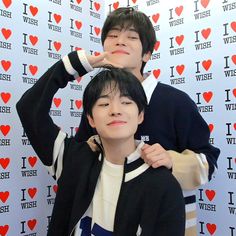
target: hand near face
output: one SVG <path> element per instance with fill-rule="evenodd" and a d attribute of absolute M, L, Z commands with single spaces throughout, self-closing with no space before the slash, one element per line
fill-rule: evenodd
<path fill-rule="evenodd" d="M 159 144 L 157 142 L 156 144 L 150 145 L 146 144 L 142 147 L 142 151 L 141 156 L 145 162 L 146 163 L 154 168 L 157 168 L 161 166 L 165 166 L 166 168 L 171 169 L 173 164 L 169 153 Z"/>
<path fill-rule="evenodd" d="M 108 52 L 104 52 L 100 53 L 100 54 L 96 56 L 92 55 L 87 55 L 87 59 L 90 64 L 93 68 L 98 68 L 102 67 L 111 66 L 118 68 L 123 68 L 123 66 L 119 64 L 112 62 L 108 59 L 110 53 Z"/>

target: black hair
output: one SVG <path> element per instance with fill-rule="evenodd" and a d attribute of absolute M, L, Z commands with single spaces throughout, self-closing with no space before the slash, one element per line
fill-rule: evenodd
<path fill-rule="evenodd" d="M 140 40 L 142 44 L 142 55 L 143 55 L 149 52 L 151 53 L 153 52 L 156 41 L 156 36 L 154 28 L 148 16 L 146 15 L 142 12 L 135 10 L 131 7 L 121 7 L 111 12 L 107 17 L 104 23 L 102 30 L 101 38 L 102 44 L 103 45 L 108 33 L 112 28 L 116 26 L 120 26 L 123 30 L 123 28 L 128 28 L 132 26 L 137 32 L 139 34 Z M 140 70 L 142 74 L 145 66 L 146 62 L 143 62 Z"/>
<path fill-rule="evenodd" d="M 140 114 L 140 112 L 144 111 L 145 107 L 147 104 L 147 99 L 144 90 L 140 81 L 130 72 L 124 69 L 110 67 L 104 69 L 94 76 L 94 77 L 88 84 L 85 89 L 83 96 L 83 107 L 85 115 L 90 115 L 92 118 L 92 111 L 93 107 L 103 91 L 108 87 L 112 90 L 119 90 L 120 94 L 128 97 L 136 103 Z"/>

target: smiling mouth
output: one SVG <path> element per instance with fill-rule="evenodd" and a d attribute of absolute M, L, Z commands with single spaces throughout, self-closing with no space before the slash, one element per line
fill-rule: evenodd
<path fill-rule="evenodd" d="M 125 51 L 121 50 L 115 50 L 117 51 L 113 51 L 112 54 L 124 54 L 129 55 L 129 53 Z"/>
<path fill-rule="evenodd" d="M 126 122 L 124 121 L 113 121 L 109 123 L 108 122 L 108 126 L 113 126 L 126 124 Z"/>

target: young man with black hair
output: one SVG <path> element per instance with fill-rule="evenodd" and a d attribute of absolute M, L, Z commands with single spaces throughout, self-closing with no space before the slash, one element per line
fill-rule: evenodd
<path fill-rule="evenodd" d="M 142 123 L 147 100 L 141 84 L 133 74 L 123 69 L 114 68 L 106 69 L 98 73 L 90 82 L 84 91 L 83 100 L 84 112 L 91 127 L 95 128 L 99 136 L 94 137 L 99 152 L 93 152 L 87 142 L 79 142 L 73 137 L 69 137 L 55 125 L 50 117 L 49 112 L 53 97 L 59 88 L 63 88 L 75 77 L 67 72 L 68 66 L 64 67 L 64 58 L 49 69 L 39 80 L 36 84 L 25 93 L 17 104 L 17 110 L 26 133 L 34 149 L 41 160 L 47 167 L 49 171 L 58 181 L 58 189 L 48 232 L 48 236 L 77 236 L 81 235 L 108 236 L 134 236 L 138 235 L 149 236 L 184 236 L 185 226 L 185 216 L 184 201 L 180 185 L 169 170 L 165 166 L 155 169 L 146 164 L 140 156 L 144 142 L 135 140 L 134 135 L 137 129 L 138 125 Z M 94 67 L 100 58 L 89 57 L 87 62 Z M 76 56 L 87 60 L 83 52 L 68 55 L 71 60 Z M 85 71 L 81 63 L 77 72 L 82 76 Z M 61 76 L 52 76 L 54 71 L 60 70 Z"/>
<path fill-rule="evenodd" d="M 99 66 L 103 66 L 103 63 L 111 63 L 125 67 L 137 77 L 142 82 L 148 101 L 148 105 L 146 109 L 144 122 L 139 126 L 135 138 L 144 140 L 148 143 L 142 148 L 142 156 L 146 163 L 155 168 L 165 166 L 171 170 L 181 185 L 185 197 L 186 209 L 186 236 L 197 236 L 196 223 L 196 189 L 210 180 L 217 166 L 217 161 L 220 150 L 209 143 L 210 132 L 207 124 L 198 112 L 196 105 L 187 94 L 170 86 L 159 82 L 151 75 L 146 78 L 143 75 L 143 70 L 145 65 L 149 60 L 156 42 L 155 32 L 151 22 L 145 14 L 128 7 L 124 7 L 111 12 L 106 19 L 102 31 L 102 44 L 105 52 L 103 61 L 101 60 Z M 84 141 L 96 133 L 89 125 L 85 116 L 82 116 L 79 131 L 76 135 L 77 141 Z M 84 62 L 85 68 L 89 66 Z"/>

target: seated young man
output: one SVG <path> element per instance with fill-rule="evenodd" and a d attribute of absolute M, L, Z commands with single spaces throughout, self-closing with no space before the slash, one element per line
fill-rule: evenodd
<path fill-rule="evenodd" d="M 24 128 L 33 147 L 40 158 L 58 182 L 58 190 L 48 232 L 49 236 L 86 235 L 103 236 L 107 235 L 130 236 L 139 235 L 154 236 L 158 235 L 165 236 L 183 236 L 185 229 L 185 215 L 184 202 L 180 185 L 169 170 L 165 166 L 155 169 L 146 164 L 140 156 L 141 149 L 145 143 L 133 139 L 138 126 L 143 120 L 146 103 L 146 96 L 141 84 L 133 74 L 122 69 L 109 68 L 100 72 L 93 78 L 85 89 L 83 99 L 84 111 L 91 126 L 96 129 L 98 135 L 95 140 L 100 152 L 93 152 L 87 142 L 79 142 L 73 137 L 68 138 L 53 122 L 49 115 L 49 111 L 53 96 L 60 87 L 65 87 L 70 78 L 47 76 L 51 69 L 30 89 L 25 93 L 17 104 L 17 110 Z"/>

